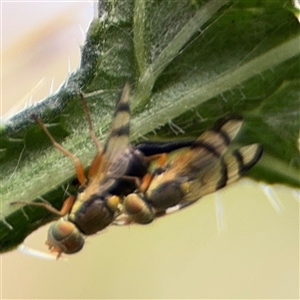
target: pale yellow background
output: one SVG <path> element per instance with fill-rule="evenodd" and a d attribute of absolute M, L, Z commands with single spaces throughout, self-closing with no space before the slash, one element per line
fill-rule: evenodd
<path fill-rule="evenodd" d="M 112 227 L 95 236 L 88 238 L 85 247 L 80 253 L 68 257 L 68 262 L 43 260 L 14 251 L 1 256 L 1 299 L 130 299 L 153 298 L 186 299 L 190 298 L 207 299 L 252 299 L 298 298 L 299 292 L 299 193 L 284 187 L 271 188 L 274 194 L 270 201 L 260 185 L 248 180 L 244 180 L 228 188 L 215 195 L 208 196 L 190 208 L 157 221 L 148 226 Z M 79 26 L 86 30 L 93 13 L 91 2 L 72 2 L 74 3 L 34 2 L 2 2 L 2 70 L 3 77 L 1 93 L 2 114 L 7 118 L 8 114 L 47 96 L 54 78 L 54 90 L 60 85 L 68 72 L 78 66 L 80 46 L 84 37 Z M 34 233 L 25 241 L 25 245 L 46 252 L 45 244 L 47 225 Z M 216 214 L 216 204 L 218 200 L 222 204 L 223 212 L 219 219 Z"/>

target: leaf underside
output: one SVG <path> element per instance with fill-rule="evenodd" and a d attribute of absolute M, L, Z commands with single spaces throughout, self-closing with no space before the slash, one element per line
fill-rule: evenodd
<path fill-rule="evenodd" d="M 59 209 L 67 193 L 74 193 L 74 167 L 70 161 L 55 150 L 43 132 L 29 117 L 33 113 L 38 115 L 47 123 L 52 134 L 66 148 L 80 158 L 86 167 L 92 159 L 96 150 L 89 136 L 78 96 L 79 89 L 84 92 L 91 111 L 96 134 L 103 141 L 109 127 L 115 102 L 124 82 L 129 81 L 132 86 L 131 104 L 133 112 L 131 129 L 133 141 L 148 139 L 162 140 L 197 137 L 221 117 L 232 115 L 242 115 L 245 121 L 236 143 L 244 145 L 257 142 L 263 145 L 264 154 L 260 162 L 247 175 L 253 178 L 269 183 L 278 183 L 300 188 L 299 130 L 300 126 L 299 105 L 300 60 L 299 49 L 299 23 L 283 1 L 206 1 L 190 0 L 172 1 L 106 0 L 99 7 L 100 17 L 91 23 L 82 52 L 81 66 L 66 81 L 60 90 L 38 105 L 15 116 L 1 129 L 0 144 L 1 174 L 1 194 L 0 251 L 4 252 L 17 246 L 31 232 L 55 217 L 42 208 L 10 206 L 11 201 L 32 201 L 44 198 Z"/>

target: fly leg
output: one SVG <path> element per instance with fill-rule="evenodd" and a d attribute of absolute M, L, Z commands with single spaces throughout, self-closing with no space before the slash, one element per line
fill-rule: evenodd
<path fill-rule="evenodd" d="M 46 127 L 44 123 L 35 115 L 32 115 L 32 117 L 40 126 L 52 142 L 53 146 L 57 149 L 63 154 L 71 159 L 74 163 L 78 180 L 83 187 L 86 183 L 86 179 L 84 173 L 84 169 L 82 164 L 80 160 L 74 155 L 66 149 L 59 144 L 53 137 Z M 19 204 L 28 205 L 38 206 L 46 208 L 49 211 L 59 216 L 63 216 L 67 214 L 71 209 L 75 200 L 75 196 L 69 196 L 64 202 L 62 207 L 61 210 L 58 210 L 48 203 L 37 203 L 33 202 L 19 201 L 11 202 L 11 205 Z"/>
<path fill-rule="evenodd" d="M 96 174 L 100 167 L 102 162 L 103 154 L 103 148 L 95 133 L 93 128 L 89 110 L 83 94 L 82 92 L 79 92 L 79 94 L 88 124 L 89 132 L 90 135 L 98 150 L 98 152 L 94 158 L 89 169 L 88 178 L 92 178 Z"/>
<path fill-rule="evenodd" d="M 162 154 L 157 154 L 149 156 L 147 156 L 145 157 L 147 161 L 152 161 L 157 160 L 157 163 L 159 167 L 163 166 L 166 163 L 167 159 L 167 154 L 165 153 L 160 153 Z"/>
<path fill-rule="evenodd" d="M 65 216 L 71 209 L 75 200 L 75 196 L 72 195 L 65 199 L 62 207 L 61 210 L 59 210 L 54 207 L 49 203 L 38 203 L 34 202 L 18 201 L 11 202 L 10 205 L 14 205 L 19 204 L 26 205 L 43 207 L 49 211 L 59 216 Z"/>
<path fill-rule="evenodd" d="M 82 92 L 79 92 L 79 94 L 83 107 L 84 111 L 87 121 L 89 129 L 89 133 L 99 152 L 102 152 L 103 150 L 102 146 L 100 142 L 96 136 L 94 131 L 93 128 L 91 119 L 89 110 L 87 104 L 85 100 Z"/>
<path fill-rule="evenodd" d="M 63 154 L 71 159 L 74 163 L 76 171 L 77 178 L 81 185 L 83 185 L 86 183 L 86 179 L 84 173 L 84 168 L 80 160 L 74 155 L 66 149 L 59 144 L 53 137 L 48 130 L 45 125 L 36 115 L 32 115 L 32 118 L 39 124 L 51 141 L 54 147 L 60 151 Z"/>
<path fill-rule="evenodd" d="M 149 187 L 154 176 L 154 174 L 152 173 L 147 173 L 143 178 L 139 186 L 137 185 L 138 186 L 140 191 L 144 193 L 148 190 Z M 150 161 L 156 160 L 157 162 L 158 167 L 156 170 L 160 168 L 166 163 L 167 159 L 167 154 L 165 153 L 161 153 L 163 154 L 158 154 L 146 157 L 147 160 Z"/>

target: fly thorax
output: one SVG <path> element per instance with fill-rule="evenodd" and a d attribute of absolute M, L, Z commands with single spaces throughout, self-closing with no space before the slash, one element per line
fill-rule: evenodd
<path fill-rule="evenodd" d="M 102 195 L 93 194 L 95 195 L 91 195 L 90 199 L 79 206 L 76 211 L 72 210 L 72 212 L 69 216 L 69 220 L 74 223 L 81 232 L 86 235 L 90 235 L 95 233 L 103 229 L 109 225 L 113 221 L 114 215 L 114 211 L 107 205 L 106 198 Z"/>
<path fill-rule="evenodd" d="M 185 194 L 181 187 L 181 182 L 176 180 L 172 180 L 164 182 L 158 185 L 154 188 L 151 186 L 147 192 L 147 197 L 152 206 L 159 212 L 159 211 L 163 211 L 170 207 L 174 206 L 178 204 L 182 201 Z"/>

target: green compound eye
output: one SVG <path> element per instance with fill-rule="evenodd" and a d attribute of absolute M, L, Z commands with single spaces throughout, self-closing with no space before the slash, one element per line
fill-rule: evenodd
<path fill-rule="evenodd" d="M 144 195 L 140 195 L 132 193 L 127 196 L 124 201 L 123 206 L 124 212 L 135 222 L 141 224 L 147 224 L 151 223 L 154 219 L 155 217 L 155 213 L 152 207 L 149 205 L 147 203 L 142 197 Z"/>
<path fill-rule="evenodd" d="M 73 223 L 61 219 L 61 220 L 54 222 L 50 227 L 48 233 L 48 237 L 46 243 L 49 247 L 52 252 L 57 252 L 59 257 L 62 253 L 71 254 L 75 253 L 79 251 L 83 248 L 84 244 L 84 237 L 79 231 Z"/>

